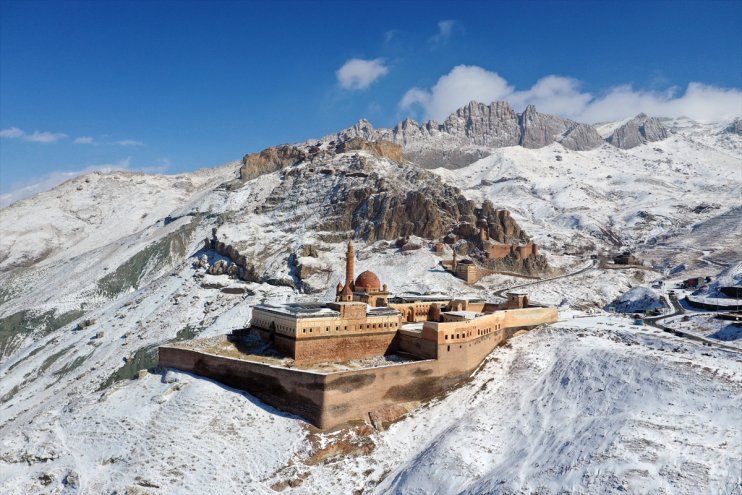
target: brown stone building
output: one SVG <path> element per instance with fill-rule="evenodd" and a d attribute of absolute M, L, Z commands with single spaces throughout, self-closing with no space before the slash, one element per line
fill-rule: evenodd
<path fill-rule="evenodd" d="M 372 272 L 364 272 L 354 279 L 354 249 L 348 243 L 345 283 L 337 286 L 336 302 L 328 303 L 258 305 L 254 307 L 250 326 L 244 330 L 282 355 L 282 359 L 241 351 L 239 339 L 214 343 L 207 340 L 171 344 L 160 348 L 160 366 L 177 368 L 207 376 L 248 391 L 274 406 L 300 415 L 321 428 L 329 428 L 347 421 L 366 418 L 375 411 L 399 403 L 426 399 L 459 383 L 473 372 L 488 354 L 516 331 L 557 321 L 557 309 L 531 306 L 524 293 L 510 293 L 504 303 L 495 303 L 473 298 L 450 298 L 443 296 L 411 296 L 390 298 L 387 289 Z M 399 357 L 387 365 L 363 367 L 348 371 L 320 372 L 316 366 L 392 355 Z"/>

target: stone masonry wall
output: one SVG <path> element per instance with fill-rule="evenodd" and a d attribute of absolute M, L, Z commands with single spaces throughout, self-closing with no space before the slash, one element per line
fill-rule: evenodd
<path fill-rule="evenodd" d="M 531 308 L 504 312 L 502 316 L 503 328 L 469 340 L 452 342 L 438 341 L 437 359 L 433 359 L 368 369 L 322 374 L 294 368 L 282 368 L 260 363 L 213 355 L 174 346 L 160 346 L 160 367 L 175 368 L 215 379 L 227 385 L 247 391 L 279 409 L 299 415 L 320 428 L 327 429 L 355 420 L 366 420 L 370 413 L 383 407 L 403 402 L 424 400 L 455 386 L 471 375 L 493 349 L 507 340 L 515 330 L 555 321 L 558 314 L 554 308 Z M 409 334 L 401 347 L 413 345 Z M 436 345 L 431 341 L 424 345 Z M 382 345 L 378 342 L 370 345 Z"/>

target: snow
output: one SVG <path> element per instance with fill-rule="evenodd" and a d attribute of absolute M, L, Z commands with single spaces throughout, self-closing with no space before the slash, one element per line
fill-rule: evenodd
<path fill-rule="evenodd" d="M 639 286 L 633 288 L 622 295 L 606 307 L 607 310 L 625 313 L 644 313 L 645 311 L 660 310 L 666 307 L 659 294 L 650 288 Z"/>
<path fill-rule="evenodd" d="M 487 276 L 471 287 L 444 271 L 437 256 L 426 249 L 404 252 L 378 244 L 357 243 L 356 271 L 373 270 L 394 294 L 437 294 L 493 300 L 502 288 L 526 292 L 532 301 L 559 306 L 561 322 L 516 337 L 495 351 L 466 384 L 427 403 L 406 405 L 411 413 L 388 428 L 361 438 L 374 448 L 360 455 L 341 454 L 318 464 L 310 460 L 313 453 L 353 431 L 318 433 L 300 419 L 280 412 L 245 394 L 208 380 L 171 370 L 129 379 L 147 365 L 133 359 L 143 351 L 186 336 L 214 337 L 247 324 L 255 304 L 330 301 L 343 278 L 344 243 L 323 241 L 310 227 L 318 211 L 259 213 L 280 179 L 278 173 L 264 175 L 235 190 L 220 186 L 236 177 L 238 163 L 192 174 L 163 176 L 116 172 L 78 178 L 0 211 L 0 318 L 25 310 L 34 312 L 82 310 L 96 324 L 76 331 L 77 320 L 47 334 L 37 329 L 20 338 L 19 346 L 0 356 L 0 493 L 73 493 L 62 481 L 73 472 L 79 476 L 80 493 L 273 493 L 272 484 L 295 480 L 283 493 L 484 493 L 725 493 L 739 487 L 742 477 L 742 380 L 739 352 L 695 342 L 605 312 L 602 308 L 619 297 L 631 304 L 658 295 L 645 286 L 697 275 L 720 275 L 713 283 L 739 282 L 742 177 L 740 137 L 720 133 L 721 126 L 676 119 L 672 138 L 626 151 L 608 145 L 585 153 L 566 150 L 557 144 L 538 150 L 503 148 L 463 169 L 434 171 L 446 182 L 460 186 L 468 198 L 508 209 L 548 256 L 555 273 L 539 281 L 503 275 Z M 196 218 L 220 219 L 219 237 L 265 259 L 266 271 L 277 279 L 290 277 L 287 249 L 313 243 L 320 253 L 298 261 L 319 271 L 309 280 L 324 291 L 306 295 L 286 286 L 245 282 L 246 294 L 227 294 L 219 289 L 236 283 L 225 276 L 204 275 L 191 266 L 212 226 Z M 143 250 L 188 227 L 194 231 L 183 239 L 183 256 L 150 262 L 136 287 L 111 297 L 99 291 L 97 281 Z M 736 326 L 696 313 L 687 321 L 675 317 L 666 324 L 733 344 L 740 340 Z M 589 259 L 593 252 L 611 253 L 632 248 L 649 267 L 605 268 Z M 374 161 L 383 176 L 393 165 L 385 160 Z M 685 270 L 673 278 L 662 274 L 681 264 Z M 51 485 L 42 485 L 41 475 L 52 476 Z M 117 371 L 122 379 L 106 386 Z M 363 365 L 394 365 L 374 360 Z"/>
<path fill-rule="evenodd" d="M 580 318 L 580 328 L 570 320 L 511 339 L 510 345 L 495 352 L 468 385 L 424 406 L 376 437 L 377 447 L 371 455 L 317 467 L 298 493 L 333 493 L 365 488 L 370 493 L 557 493 L 561 492 L 608 493 L 622 488 L 630 493 L 677 493 L 718 492 L 739 482 L 742 451 L 739 366 L 734 357 L 721 352 L 702 357 L 702 348 L 677 338 L 636 331 L 620 318 Z M 383 477 L 378 487 L 373 483 Z"/>

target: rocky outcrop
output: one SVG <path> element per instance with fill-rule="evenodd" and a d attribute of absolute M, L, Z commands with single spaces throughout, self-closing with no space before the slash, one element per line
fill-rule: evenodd
<path fill-rule="evenodd" d="M 505 102 L 493 102 L 490 106 L 472 100 L 469 104 L 459 109 L 448 117 L 441 126 L 441 130 L 454 137 L 466 138 L 467 143 L 496 148 L 520 144 L 521 131 L 519 125 L 519 115 Z"/>
<path fill-rule="evenodd" d="M 379 163 L 361 156 L 347 154 L 335 156 L 331 161 L 323 162 L 322 167 L 333 173 L 318 174 L 306 165 L 293 168 L 285 173 L 280 184 L 272 192 L 272 200 L 260 210 L 260 214 L 270 214 L 274 209 L 282 211 L 295 211 L 309 229 L 320 232 L 335 233 L 340 239 L 352 231 L 352 237 L 368 241 L 393 240 L 403 237 L 414 236 L 430 239 L 441 239 L 455 226 L 464 223 L 474 224 L 478 218 L 487 218 L 490 236 L 500 242 L 522 242 L 527 238 L 507 211 L 495 209 L 488 200 L 480 207 L 466 199 L 458 188 L 443 183 L 437 175 L 408 163 L 400 163 L 399 167 L 381 172 L 377 170 Z"/>
<path fill-rule="evenodd" d="M 502 243 L 509 244 L 513 242 L 528 242 L 528 237 L 513 218 L 508 210 L 500 209 L 495 209 L 493 204 L 489 200 L 485 200 L 480 208 L 475 210 L 475 214 L 481 223 L 487 228 L 490 239 Z"/>
<path fill-rule="evenodd" d="M 729 126 L 725 128 L 725 132 L 734 134 L 738 135 L 742 135 L 742 118 L 736 118 Z"/>
<path fill-rule="evenodd" d="M 369 141 L 360 137 L 356 137 L 348 140 L 339 142 L 335 148 L 336 153 L 343 153 L 358 150 L 368 151 L 378 157 L 392 159 L 390 160 L 401 162 L 405 160 L 404 154 L 400 145 L 384 140 Z"/>
<path fill-rule="evenodd" d="M 270 173 L 295 164 L 307 159 L 307 153 L 303 150 L 295 146 L 289 145 L 281 145 L 283 146 L 270 147 L 258 153 L 244 155 L 240 169 L 240 178 L 243 180 L 250 180 L 266 173 Z"/>
<path fill-rule="evenodd" d="M 663 140 L 669 137 L 669 131 L 661 124 L 659 120 L 642 113 L 615 130 L 607 140 L 607 142 L 621 149 L 628 149 L 633 148 L 645 143 Z"/>
<path fill-rule="evenodd" d="M 597 148 L 605 142 L 597 132 L 593 126 L 587 124 L 572 122 L 572 126 L 566 129 L 562 135 L 556 140 L 564 147 L 571 150 L 583 150 Z"/>
<path fill-rule="evenodd" d="M 522 114 L 517 114 L 507 102 L 499 101 L 489 105 L 472 101 L 447 117 L 441 124 L 432 120 L 422 124 L 408 118 L 391 129 L 375 128 L 365 118 L 354 125 L 335 134 L 325 137 L 321 141 L 341 144 L 358 138 L 370 142 L 387 141 L 402 146 L 406 158 L 426 168 L 444 167 L 457 168 L 465 166 L 490 154 L 492 148 L 520 145 L 529 148 L 538 148 L 557 142 L 572 150 L 586 150 L 596 148 L 604 142 L 592 126 L 551 115 L 538 113 L 534 106 L 528 106 Z"/>
<path fill-rule="evenodd" d="M 585 124 L 581 124 L 570 120 L 547 114 L 538 113 L 533 105 L 529 105 L 519 117 L 520 139 L 518 144 L 527 148 L 540 148 L 556 142 L 561 143 L 564 147 L 574 150 L 586 150 L 596 148 L 602 144 L 603 140 L 593 127 Z"/>
<path fill-rule="evenodd" d="M 516 113 L 507 102 L 499 101 L 488 105 L 472 101 L 451 114 L 441 123 L 432 120 L 422 124 L 408 118 L 391 129 L 375 128 L 369 121 L 362 119 L 354 125 L 335 134 L 324 137 L 320 142 L 341 146 L 345 142 L 359 138 L 368 142 L 387 141 L 401 146 L 406 158 L 425 168 L 445 167 L 451 169 L 463 167 L 490 154 L 493 148 L 519 145 L 531 149 L 541 148 L 556 142 L 568 149 L 577 151 L 594 149 L 607 142 L 621 148 L 627 149 L 647 142 L 663 140 L 669 136 L 669 132 L 657 119 L 641 114 L 616 130 L 610 138 L 604 140 L 592 125 L 577 122 L 552 115 L 540 113 L 531 104 L 520 114 Z M 730 125 L 731 132 L 738 132 L 740 123 Z"/>

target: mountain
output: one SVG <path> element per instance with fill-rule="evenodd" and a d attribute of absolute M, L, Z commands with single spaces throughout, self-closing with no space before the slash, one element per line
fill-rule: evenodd
<path fill-rule="evenodd" d="M 663 127 L 659 119 L 649 117 L 645 114 L 641 113 L 615 130 L 607 140 L 610 144 L 623 149 L 628 149 L 636 147 L 646 143 L 664 140 L 669 136 L 667 129 Z"/>
<path fill-rule="evenodd" d="M 594 149 L 607 142 L 621 148 L 633 147 L 636 143 L 661 140 L 668 136 L 667 131 L 658 120 L 641 115 L 623 126 L 619 134 L 604 140 L 593 126 L 552 115 L 540 113 L 531 104 L 520 114 L 516 113 L 507 102 L 498 101 L 488 105 L 471 100 L 469 104 L 455 111 L 441 125 L 435 121 L 420 124 L 408 118 L 391 129 L 377 129 L 365 119 L 346 129 L 323 138 L 322 142 L 340 142 L 354 138 L 369 140 L 386 140 L 403 146 L 406 156 L 420 165 L 432 168 L 440 166 L 455 168 L 465 166 L 488 155 L 490 149 L 514 146 L 535 149 L 544 147 L 556 142 L 570 150 L 581 151 Z"/>
<path fill-rule="evenodd" d="M 229 493 L 430 493 L 632 492 L 651 493 L 722 492 L 738 484 L 741 437 L 739 352 L 678 337 L 602 311 L 607 304 L 662 279 L 670 287 L 679 277 L 714 276 L 740 261 L 742 136 L 726 131 L 730 123 L 699 123 L 684 119 L 659 119 L 667 138 L 624 149 L 602 141 L 630 121 L 609 123 L 591 129 L 528 109 L 519 115 L 503 104 L 472 104 L 459 110 L 442 124 L 404 121 L 393 129 L 375 129 L 366 121 L 322 139 L 273 147 L 215 169 L 171 176 L 117 172 L 80 177 L 0 210 L 0 493 L 166 493 L 214 491 Z M 498 291 L 525 283 L 530 300 L 560 307 L 560 323 L 515 337 L 493 353 L 467 384 L 425 404 L 409 403 L 409 415 L 383 431 L 361 425 L 323 434 L 241 392 L 185 373 L 155 369 L 158 344 L 221 334 L 245 325 L 256 303 L 329 300 L 342 276 L 346 238 L 355 238 L 357 271 L 373 270 L 394 294 L 439 292 L 492 299 Z M 451 256 L 450 246 L 438 255 L 427 247 L 457 225 L 487 217 L 490 234 L 500 242 L 536 241 L 553 271 L 541 281 L 507 274 L 490 275 L 470 286 L 442 271 L 438 262 Z M 611 255 L 628 249 L 645 262 L 643 267 L 594 266 L 591 254 Z M 631 134 L 657 136 L 647 119 L 618 133 L 627 144 Z M 242 263 L 232 275 L 207 273 L 200 260 L 212 265 Z M 215 228 L 220 251 L 205 248 Z M 669 271 L 679 263 L 687 269 L 677 276 Z"/>

